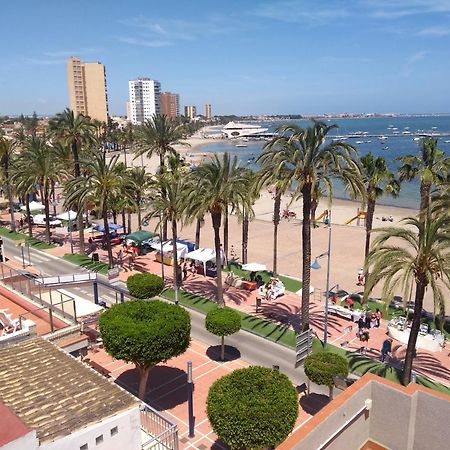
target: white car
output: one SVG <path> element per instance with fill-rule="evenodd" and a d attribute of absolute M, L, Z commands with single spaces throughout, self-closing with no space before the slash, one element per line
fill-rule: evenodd
<path fill-rule="evenodd" d="M 33 224 L 39 226 L 45 226 L 46 224 L 46 218 L 44 214 L 40 214 L 33 216 Z M 49 224 L 50 227 L 54 228 L 62 225 L 62 221 L 61 220 L 50 217 Z"/>

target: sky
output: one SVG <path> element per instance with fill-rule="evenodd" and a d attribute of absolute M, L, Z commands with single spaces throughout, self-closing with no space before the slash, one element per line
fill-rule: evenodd
<path fill-rule="evenodd" d="M 125 114 L 129 80 L 141 76 L 159 80 L 163 91 L 179 92 L 181 105 L 194 104 L 201 113 L 204 103 L 212 103 L 213 114 L 313 114 L 351 112 L 413 113 L 450 111 L 450 0 L 190 0 L 155 1 L 151 0 L 118 1 L 94 0 L 61 1 L 56 0 L 1 2 L 0 115 L 30 114 L 34 111 L 43 116 L 62 111 L 68 104 L 66 61 L 73 54 L 85 61 L 101 61 L 106 67 L 110 114 Z"/>

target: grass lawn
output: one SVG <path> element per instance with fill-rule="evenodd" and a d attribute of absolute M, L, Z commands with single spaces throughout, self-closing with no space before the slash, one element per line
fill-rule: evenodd
<path fill-rule="evenodd" d="M 286 276 L 280 275 L 278 277 L 283 283 L 287 291 L 295 293 L 302 288 L 302 282 L 298 280 Z M 239 264 L 235 263 L 230 263 L 230 268 L 233 273 L 241 277 L 249 279 L 250 272 L 242 270 Z M 266 272 L 257 272 L 261 276 L 264 282 L 268 282 L 273 273 L 265 271 Z M 224 271 L 229 271 L 225 267 Z"/>
<path fill-rule="evenodd" d="M 95 272 L 98 272 L 102 274 L 106 275 L 108 270 L 108 264 L 103 263 L 99 262 L 92 262 L 91 258 L 85 255 L 81 255 L 76 253 L 73 254 L 69 253 L 63 256 L 63 259 Z"/>
<path fill-rule="evenodd" d="M 293 348 L 295 344 L 295 332 L 291 329 L 245 313 L 238 310 L 235 310 L 241 315 L 242 321 L 242 329 L 251 332 L 260 336 L 285 345 Z M 217 304 L 209 299 L 180 290 L 179 295 L 179 301 L 181 305 L 191 308 L 200 312 L 206 314 L 212 309 L 216 308 Z M 160 295 L 170 300 L 174 300 L 174 293 L 173 289 L 167 289 Z"/>
<path fill-rule="evenodd" d="M 50 244 L 34 237 L 30 238 L 27 234 L 19 232 L 12 232 L 8 229 L 4 227 L 0 227 L 0 236 L 3 236 L 13 240 L 24 240 L 29 243 L 29 245 L 39 250 L 43 250 L 57 247 L 53 244 Z"/>

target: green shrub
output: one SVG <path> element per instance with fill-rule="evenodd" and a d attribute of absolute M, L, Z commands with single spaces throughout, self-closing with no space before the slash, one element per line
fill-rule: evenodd
<path fill-rule="evenodd" d="M 298 414 L 298 396 L 296 390 L 287 376 L 277 370 L 256 366 L 236 370 L 214 382 L 209 391 L 207 399 L 207 414 L 215 433 L 232 449 L 259 449 L 278 444 L 285 440 L 294 427 Z"/>
<path fill-rule="evenodd" d="M 347 359 L 335 353 L 323 352 L 310 354 L 305 360 L 304 367 L 305 373 L 309 380 L 319 385 L 325 385 L 331 388 L 333 385 L 333 376 L 340 376 L 347 377 L 349 370 Z"/>
<path fill-rule="evenodd" d="M 139 370 L 140 376 L 139 397 L 143 398 L 149 370 L 155 365 L 183 353 L 189 347 L 191 326 L 189 314 L 182 307 L 157 300 L 147 301 L 137 300 L 114 305 L 100 316 L 99 325 L 104 346 L 106 351 L 115 358 L 133 362 Z"/>
<path fill-rule="evenodd" d="M 162 278 L 157 275 L 149 273 L 140 273 L 130 276 L 127 280 L 127 287 L 130 294 L 135 297 L 139 299 L 146 299 L 151 298 L 158 295 L 163 291 L 164 287 L 164 282 Z"/>

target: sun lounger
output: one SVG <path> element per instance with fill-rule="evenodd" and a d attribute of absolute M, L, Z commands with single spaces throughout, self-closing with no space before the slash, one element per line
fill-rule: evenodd
<path fill-rule="evenodd" d="M 5 311 L 0 311 L 0 322 L 3 328 L 2 333 L 2 335 L 6 333 L 12 333 L 18 331 L 20 328 L 20 320 L 18 319 L 12 319 L 11 315 L 4 312 Z"/>

